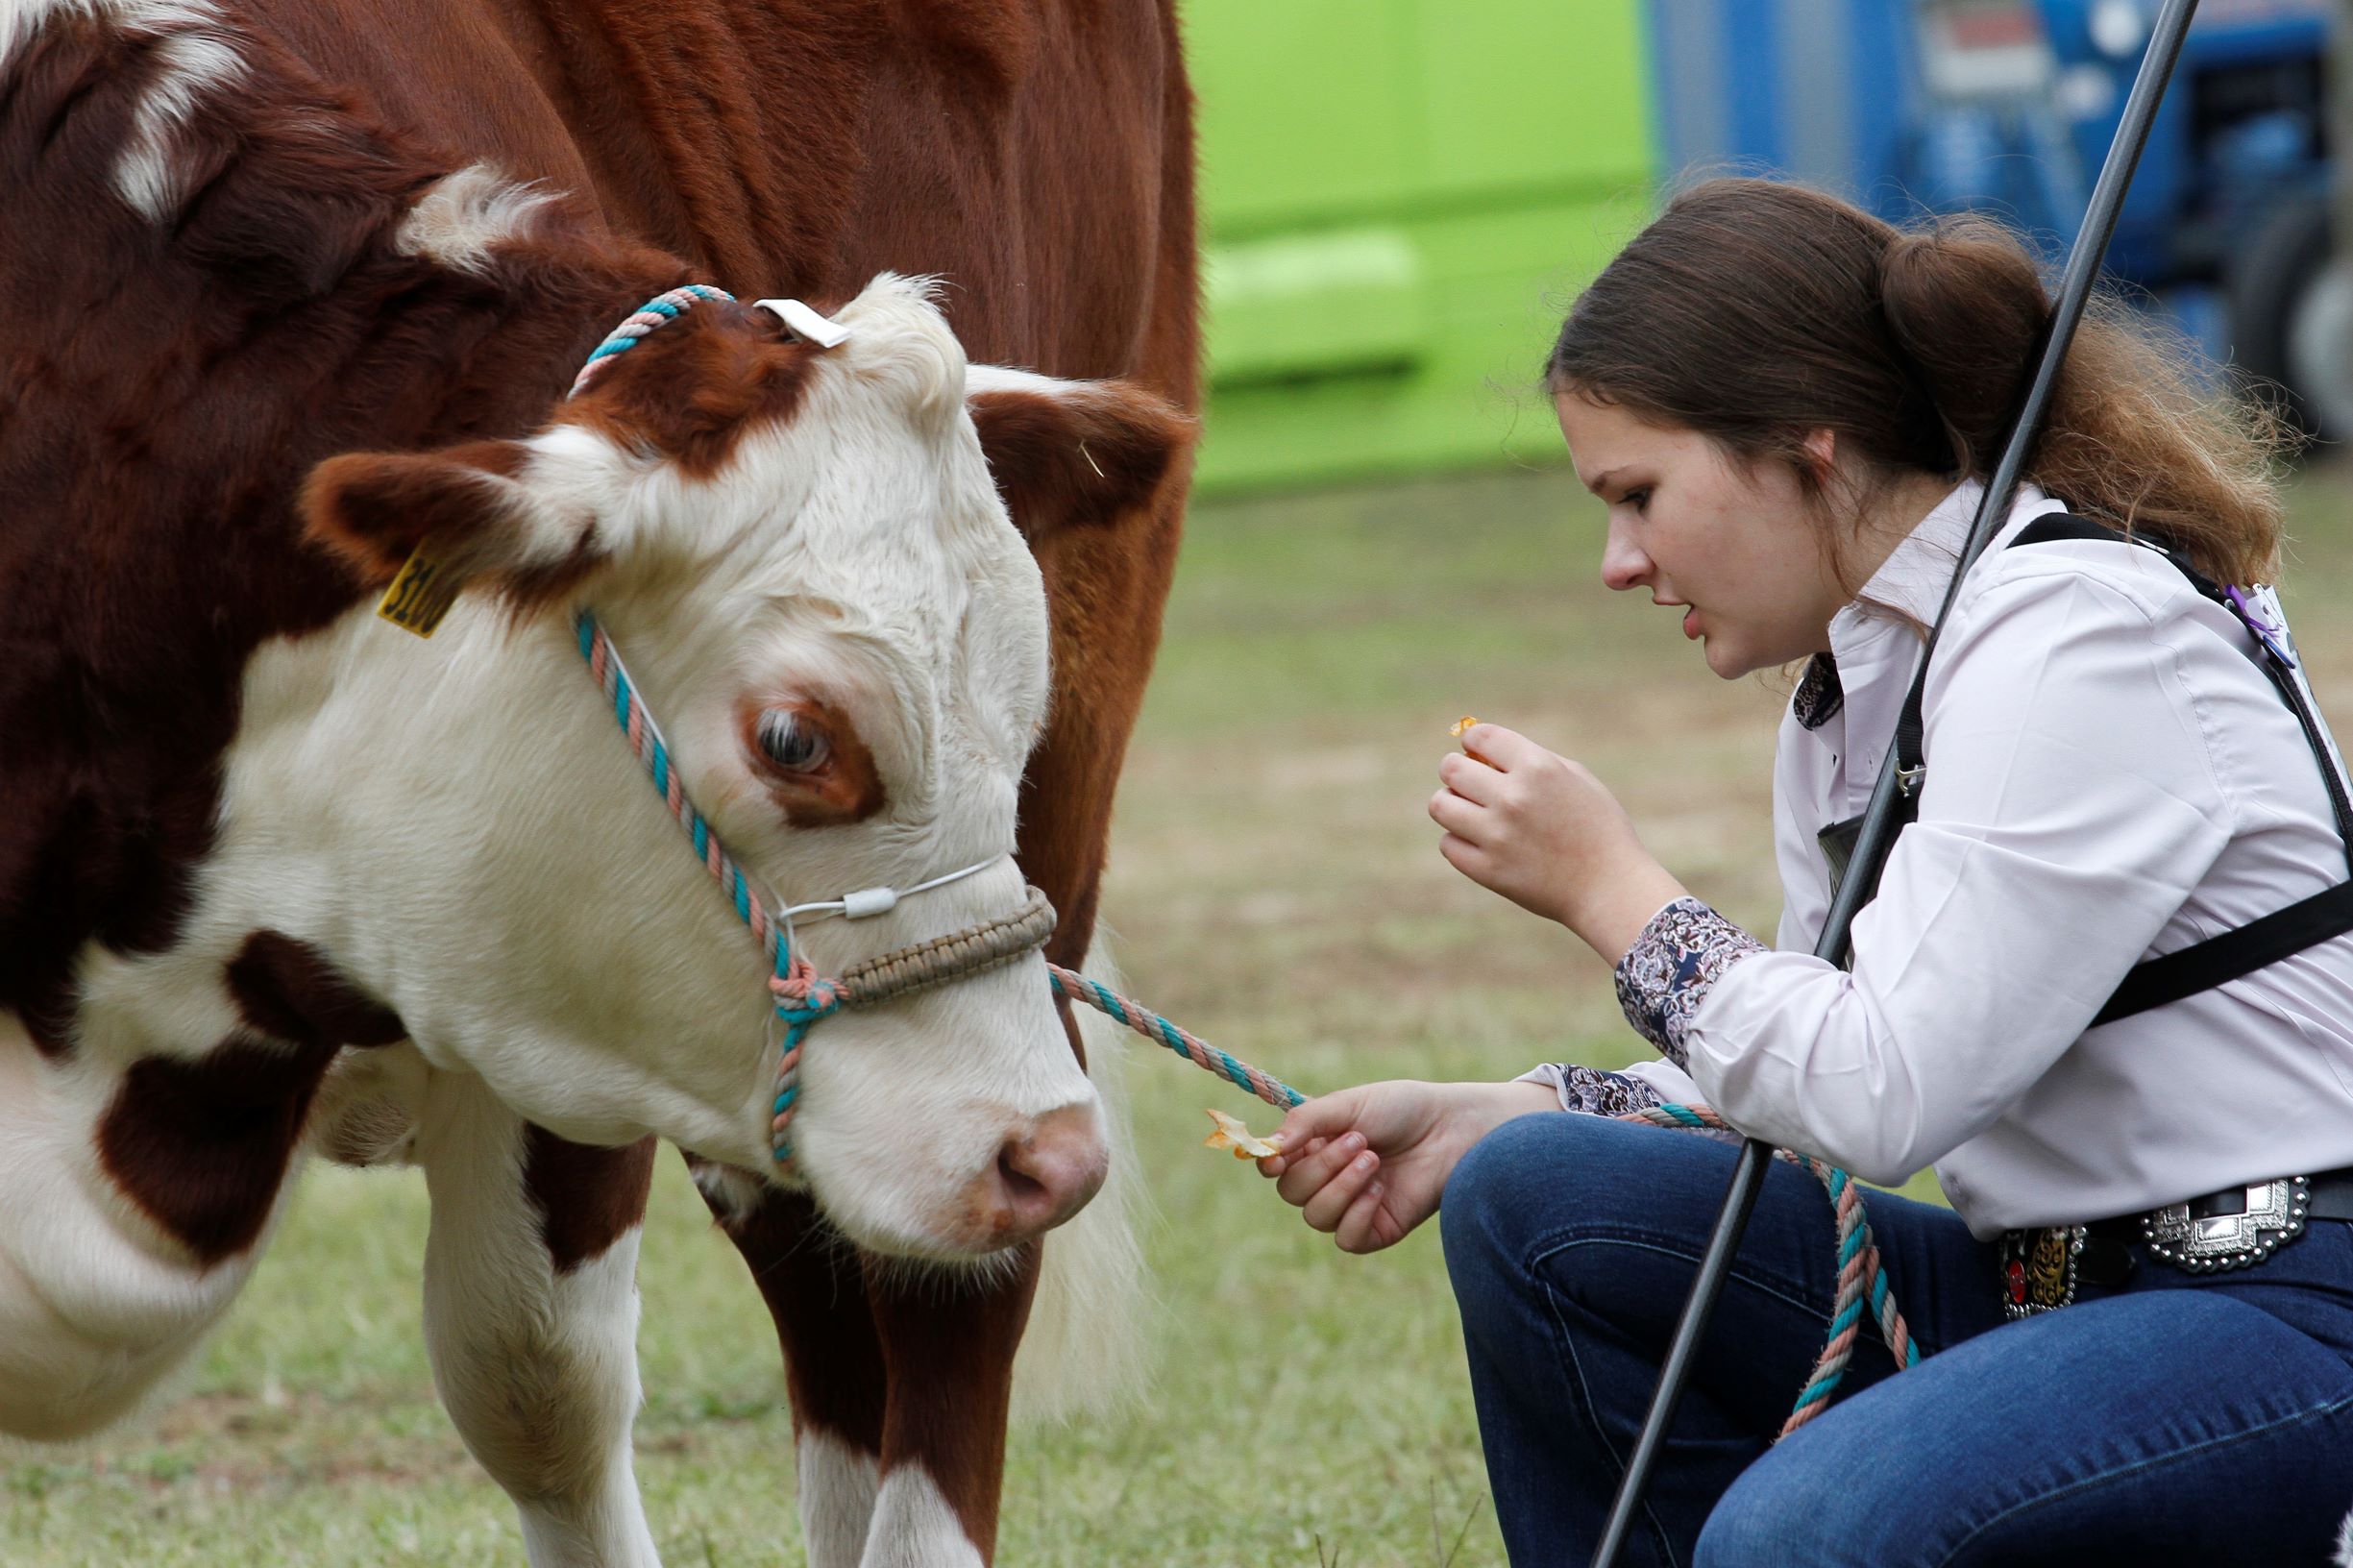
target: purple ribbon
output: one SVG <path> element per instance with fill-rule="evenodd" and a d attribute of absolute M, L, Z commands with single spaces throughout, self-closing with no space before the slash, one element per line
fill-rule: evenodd
<path fill-rule="evenodd" d="M 2296 662 L 2293 653 L 2286 644 L 2282 628 L 2273 625 L 2253 608 L 2240 587 L 2233 585 L 2224 587 L 2223 593 L 2232 609 L 2247 627 L 2268 650 L 2290 668 L 2295 668 Z"/>

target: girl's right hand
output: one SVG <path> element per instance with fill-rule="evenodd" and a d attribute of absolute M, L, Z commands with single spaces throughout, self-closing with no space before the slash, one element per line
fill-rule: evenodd
<path fill-rule="evenodd" d="M 1330 1234 L 1343 1252 L 1367 1253 L 1394 1244 L 1436 1211 L 1454 1164 L 1493 1127 L 1521 1115 L 1560 1108 L 1553 1089 L 1540 1083 L 1431 1083 L 1400 1079 L 1347 1089 L 1308 1101 L 1292 1109 L 1278 1131 L 1285 1152 L 1259 1160 L 1261 1172 L 1276 1179 L 1279 1195 L 1298 1208 L 1311 1228 Z"/>

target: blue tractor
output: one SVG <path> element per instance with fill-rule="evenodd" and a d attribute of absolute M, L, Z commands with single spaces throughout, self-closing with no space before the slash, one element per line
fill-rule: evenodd
<path fill-rule="evenodd" d="M 1847 191 L 1890 217 L 1977 208 L 1997 211 L 2056 246 L 2074 233 L 2158 10 L 2158 0 L 1653 0 L 1650 15 L 1662 146 L 1669 166 L 1776 168 Z M 2353 391 L 2346 366 L 2353 287 L 2331 271 L 2328 63 L 2333 6 L 2326 0 L 2203 0 L 2109 252 L 2109 271 L 2201 340 L 2216 358 L 2286 389 L 2288 410 L 2316 434 L 2353 435 Z"/>

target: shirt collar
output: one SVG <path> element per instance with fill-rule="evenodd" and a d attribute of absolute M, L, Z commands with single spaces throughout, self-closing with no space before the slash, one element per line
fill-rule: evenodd
<path fill-rule="evenodd" d="M 1850 650 L 1883 639 L 1892 627 L 1922 628 L 1935 621 L 1985 489 L 1983 483 L 1973 477 L 1956 485 L 1919 522 L 1866 582 L 1852 601 L 1834 615 L 1829 625 L 1832 657 L 1843 659 Z M 2008 534 L 2031 517 L 2062 508 L 2036 485 L 2022 481 L 2015 491 L 2009 514 L 1996 538 Z"/>
<path fill-rule="evenodd" d="M 1859 746 L 1865 754 L 1850 758 L 1846 772 L 1853 793 L 1867 792 L 1878 767 L 1877 750 L 1893 731 L 1901 695 L 1917 663 L 1921 634 L 1940 611 L 1954 565 L 1983 494 L 1983 483 L 1973 478 L 1958 484 L 1919 522 L 1856 595 L 1829 623 L 1829 653 L 1813 658 L 1793 698 L 1792 716 L 1835 755 Z M 2034 517 L 2065 508 L 2035 485 L 2021 483 L 1993 549 Z M 1833 802 L 1833 817 L 1860 806 Z"/>

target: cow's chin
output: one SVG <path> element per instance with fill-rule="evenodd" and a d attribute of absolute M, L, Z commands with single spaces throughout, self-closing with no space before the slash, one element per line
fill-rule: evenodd
<path fill-rule="evenodd" d="M 799 1177 L 834 1231 L 866 1253 L 948 1270 L 992 1269 L 1017 1256 L 1024 1245 L 1072 1217 L 1101 1188 L 1107 1158 L 1085 1169 L 1057 1176 L 1060 1197 L 1048 1207 L 1008 1196 L 993 1139 L 964 1161 L 940 1144 L 909 1148 L 902 1139 L 889 1157 L 852 1141 L 846 1150 L 813 1127 L 802 1147 Z M 1052 1115 L 1082 1125 L 1098 1150 L 1101 1143 L 1101 1110 L 1091 1101 Z M 1032 1182 L 1026 1200 L 1039 1196 Z"/>
<path fill-rule="evenodd" d="M 826 1224 L 826 1242 L 848 1245 L 884 1265 L 885 1273 L 984 1289 L 1017 1271 L 1027 1252 L 1018 1239 L 980 1252 L 958 1249 L 935 1237 L 908 1235 L 895 1227 L 882 1227 L 827 1205 L 811 1185 L 790 1172 L 760 1172 L 697 1156 L 693 1162 L 693 1179 L 723 1224 L 731 1225 L 752 1214 L 770 1194 L 779 1189 L 809 1194 Z"/>
<path fill-rule="evenodd" d="M 988 1271 L 1017 1257 L 1024 1244 L 1039 1239 L 1041 1231 L 993 1224 L 988 1215 L 972 1213 L 968 1204 L 953 1202 L 944 1205 L 930 1223 L 919 1225 L 888 1211 L 892 1207 L 868 1201 L 853 1189 L 836 1202 L 830 1185 L 820 1182 L 810 1187 L 820 1211 L 844 1238 L 867 1253 L 948 1271 L 972 1270 Z"/>

